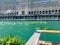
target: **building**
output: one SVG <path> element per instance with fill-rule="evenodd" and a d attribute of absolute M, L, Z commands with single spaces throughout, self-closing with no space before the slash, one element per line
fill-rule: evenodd
<path fill-rule="evenodd" d="M 8 0 L 10 1 L 6 0 L 0 0 L 0 16 L 4 15 L 3 16 L 1 19 L 4 18 L 5 20 L 4 16 L 8 16 L 9 18 L 9 19 L 13 18 L 11 19 L 24 19 L 22 18 L 29 20 L 29 19 L 32 20 L 37 20 L 35 19 L 40 20 L 60 20 L 60 1 L 58 0 Z M 11 17 L 9 17 L 9 16 L 10 16 Z M 7 17 L 6 18 L 7 20 Z"/>

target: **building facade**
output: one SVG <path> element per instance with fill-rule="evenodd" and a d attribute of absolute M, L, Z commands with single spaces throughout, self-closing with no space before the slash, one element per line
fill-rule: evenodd
<path fill-rule="evenodd" d="M 58 0 L 8 0 L 10 1 L 6 0 L 0 0 L 0 16 L 8 16 L 9 19 L 12 19 L 10 18 L 15 19 L 15 18 L 18 19 L 24 19 L 22 18 L 29 19 L 36 19 L 41 20 L 39 19 L 43 20 L 41 19 L 46 19 L 50 18 L 48 19 L 52 18 L 52 20 L 57 19 L 55 20 L 60 19 L 60 1 Z M 1 19 L 3 18 L 4 19 L 8 17 L 3 17 Z M 10 16 L 10 17 L 9 18 L 9 16 Z M 12 16 L 13 16 L 14 17 L 12 17 Z M 21 18 L 21 16 L 22 16 L 22 17 Z"/>

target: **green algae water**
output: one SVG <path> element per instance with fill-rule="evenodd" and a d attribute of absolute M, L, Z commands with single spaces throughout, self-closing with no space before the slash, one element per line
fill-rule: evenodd
<path fill-rule="evenodd" d="M 45 28 L 47 28 L 53 30 L 60 30 L 60 21 L 0 21 L 0 38 L 1 38 L 5 37 L 9 35 L 14 36 L 18 36 L 20 40 L 21 39 L 27 41 L 37 29 L 39 29 L 41 25 Z M 40 39 L 40 40 L 54 42 L 60 42 L 60 34 L 54 34 L 46 33 L 42 33 Z"/>

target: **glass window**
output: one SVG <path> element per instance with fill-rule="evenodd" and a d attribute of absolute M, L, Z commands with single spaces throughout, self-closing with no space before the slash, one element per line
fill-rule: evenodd
<path fill-rule="evenodd" d="M 51 11 L 54 12 L 54 10 Z"/>
<path fill-rule="evenodd" d="M 51 10 L 49 10 L 49 14 L 51 14 Z"/>
<path fill-rule="evenodd" d="M 58 10 L 55 10 L 56 13 Z"/>
<path fill-rule="evenodd" d="M 60 10 L 59 11 L 60 13 Z"/>
<path fill-rule="evenodd" d="M 37 11 L 37 15 L 39 12 L 40 11 Z"/>
<path fill-rule="evenodd" d="M 33 14 L 33 11 L 31 11 L 31 14 Z"/>
<path fill-rule="evenodd" d="M 46 15 L 48 12 L 49 11 L 46 11 Z"/>
<path fill-rule="evenodd" d="M 40 13 L 41 15 L 41 10 Z"/>
<path fill-rule="evenodd" d="M 44 13 L 46 11 L 42 11 L 44 15 Z"/>
<path fill-rule="evenodd" d="M 33 12 L 36 13 L 36 11 Z"/>
<path fill-rule="evenodd" d="M 36 11 L 34 11 L 34 14 L 36 14 Z"/>
<path fill-rule="evenodd" d="M 25 13 L 25 11 L 22 11 L 22 15 L 26 14 Z"/>
<path fill-rule="evenodd" d="M 30 10 L 29 13 L 30 15 Z"/>

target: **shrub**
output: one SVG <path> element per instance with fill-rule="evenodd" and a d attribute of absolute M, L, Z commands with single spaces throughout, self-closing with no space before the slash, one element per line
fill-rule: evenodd
<path fill-rule="evenodd" d="M 0 38 L 0 45 L 25 45 L 25 41 L 22 41 L 17 38 L 19 37 L 14 37 L 8 36 L 10 37 Z"/>

